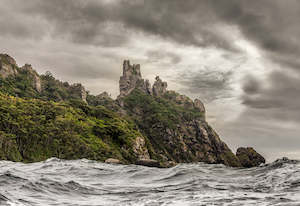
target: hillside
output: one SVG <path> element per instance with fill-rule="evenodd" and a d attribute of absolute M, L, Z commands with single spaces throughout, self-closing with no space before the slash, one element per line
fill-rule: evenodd
<path fill-rule="evenodd" d="M 106 92 L 95 96 L 89 94 L 81 84 L 70 84 L 56 80 L 48 71 L 45 75 L 39 75 L 28 63 L 19 68 L 14 59 L 8 55 L 0 54 L 0 159 L 15 161 L 32 162 L 41 161 L 51 157 L 56 157 L 64 159 L 72 159 L 85 158 L 103 161 L 113 158 L 115 162 L 141 164 L 151 166 L 171 166 L 177 163 L 199 162 L 216 163 L 237 167 L 245 165 L 227 146 L 205 120 L 205 107 L 199 99 L 192 100 L 186 96 L 167 90 L 167 83 L 157 77 L 152 88 L 148 80 L 143 80 L 140 69 L 140 65 L 131 65 L 128 60 L 124 61 L 123 68 L 123 74 L 120 78 L 120 94 L 116 100 L 112 99 Z M 253 164 L 251 158 L 247 156 L 247 150 L 243 150 L 243 160 L 247 158 L 247 165 L 255 166 L 265 161 L 261 159 Z"/>

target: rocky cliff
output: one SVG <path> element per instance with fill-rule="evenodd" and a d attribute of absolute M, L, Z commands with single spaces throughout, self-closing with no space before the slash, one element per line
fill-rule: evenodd
<path fill-rule="evenodd" d="M 141 75 L 140 66 L 137 66 L 138 70 L 134 70 L 135 66 L 131 66 L 128 61 L 124 61 L 123 74 L 120 79 L 120 92 L 119 101 L 122 102 L 121 106 L 136 123 L 143 134 L 148 138 L 153 150 L 151 158 L 159 160 L 163 162 L 193 162 L 222 163 L 231 166 L 241 166 L 240 162 L 228 147 L 219 137 L 215 131 L 211 128 L 205 120 L 205 109 L 203 104 L 199 99 L 193 100 L 184 95 L 181 95 L 173 91 L 167 91 L 167 82 L 162 81 L 160 77 L 156 76 L 152 89 L 150 89 L 150 85 L 148 80 L 144 80 Z M 123 83 L 126 78 L 126 84 Z M 146 87 L 145 82 L 148 82 Z"/>
<path fill-rule="evenodd" d="M 81 84 L 71 84 L 55 79 L 49 71 L 44 75 L 39 75 L 28 63 L 19 68 L 14 59 L 8 55 L 0 54 L 0 159 L 29 162 L 40 161 L 53 156 L 66 159 L 86 158 L 104 161 L 112 163 L 132 163 L 150 166 L 168 167 L 176 164 L 193 162 L 220 163 L 230 166 L 238 167 L 242 166 L 247 167 L 256 166 L 264 161 L 259 154 L 249 149 L 238 149 L 237 157 L 220 138 L 214 129 L 205 121 L 205 108 L 202 102 L 198 99 L 193 100 L 186 96 L 167 89 L 168 84 L 157 76 L 152 87 L 149 81 L 142 78 L 140 64 L 131 65 L 128 59 L 123 62 L 123 73 L 119 80 L 120 94 L 116 100 L 112 99 L 108 93 L 104 92 L 96 96 L 89 94 Z"/>

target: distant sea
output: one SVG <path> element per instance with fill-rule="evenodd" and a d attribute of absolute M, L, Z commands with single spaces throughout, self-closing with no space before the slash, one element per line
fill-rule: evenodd
<path fill-rule="evenodd" d="M 247 205 L 273 205 L 300 206 L 300 161 L 279 160 L 267 165 L 249 169 L 240 169 L 227 167 L 223 165 L 212 165 L 203 163 L 191 164 L 180 164 L 172 168 L 152 168 L 134 165 L 112 165 L 83 159 L 71 161 L 52 158 L 42 162 L 28 164 L 0 161 L 0 205 L 33 206 L 92 206 L 109 205 L 118 206 L 127 205 L 131 206 L 182 205 L 230 205 L 234 206 Z"/>

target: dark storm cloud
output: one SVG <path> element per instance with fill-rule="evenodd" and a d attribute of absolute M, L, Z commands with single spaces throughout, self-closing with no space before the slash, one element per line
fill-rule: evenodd
<path fill-rule="evenodd" d="M 194 94 L 198 95 L 202 100 L 206 102 L 210 102 L 216 99 L 222 98 L 226 98 L 231 97 L 230 90 L 231 92 L 231 86 L 230 81 L 233 71 L 223 72 L 219 72 L 212 68 L 206 68 L 196 72 L 185 70 L 184 72 L 180 73 L 178 77 L 176 77 L 177 84 L 185 85 L 183 91 Z"/>
<path fill-rule="evenodd" d="M 158 0 L 144 1 L 114 0 L 110 1 L 82 0 L 56 0 L 46 1 L 36 0 L 26 1 L 26 4 L 20 4 L 19 0 L 6 1 L 3 8 L 7 12 L 2 14 L 4 16 L 12 16 L 12 12 L 18 15 L 22 14 L 46 20 L 54 28 L 52 35 L 66 37 L 78 43 L 112 46 L 121 45 L 127 42 L 130 32 L 143 32 L 160 36 L 184 44 L 199 46 L 203 47 L 210 46 L 214 46 L 231 50 L 236 50 L 230 41 L 229 42 L 220 31 L 213 28 L 217 25 L 224 24 L 237 26 L 246 37 L 268 52 L 271 57 L 277 60 L 276 56 L 280 54 L 283 61 L 282 55 L 291 58 L 300 54 L 300 42 L 297 40 L 300 35 L 300 27 L 298 27 L 298 21 L 300 17 L 300 2 L 296 0 L 290 0 L 286 1 L 278 0 L 232 0 L 228 1 L 210 0 L 189 0 L 185 1 L 177 0 Z M 5 32 L 12 32 L 13 35 L 22 35 L 23 32 L 18 32 L 18 29 L 24 31 L 24 35 L 29 32 L 33 34 L 43 32 L 47 28 L 42 28 L 39 32 L 22 18 L 19 22 L 15 22 L 11 24 L 7 21 L 1 21 L 0 24 L 6 26 Z M 7 27 L 7 25 L 11 25 L 11 28 Z M 133 30 L 129 32 L 128 28 Z"/>
<path fill-rule="evenodd" d="M 300 2 L 296 0 L 280 1 L 282 0 L 268 0 L 260 1 L 256 0 L 252 1 L 240 0 L 242 1 L 235 0 L 230 3 L 222 1 L 216 4 L 217 12 L 223 19 L 227 20 L 228 23 L 232 23 L 237 25 L 246 38 L 253 42 L 266 51 L 266 55 L 269 56 L 272 60 L 287 66 L 287 61 L 289 65 L 297 63 L 299 65 L 298 57 L 300 54 L 300 43 L 298 39 L 300 35 L 299 18 L 300 20 Z"/>
<path fill-rule="evenodd" d="M 300 121 L 300 117 L 299 113 L 300 109 L 300 80 L 299 76 L 290 74 L 290 75 L 283 72 L 277 71 L 273 71 L 269 77 L 267 86 L 264 82 L 260 82 L 254 79 L 254 77 L 249 77 L 246 84 L 245 83 L 244 88 L 245 95 L 242 97 L 243 103 L 249 107 L 267 110 L 268 114 L 268 117 L 283 120 L 293 120 Z"/>
<path fill-rule="evenodd" d="M 97 45 L 112 46 L 122 45 L 127 42 L 130 32 L 142 32 L 162 37 L 182 44 L 193 45 L 203 47 L 210 46 L 214 46 L 231 50 L 236 50 L 231 43 L 226 40 L 223 35 L 213 28 L 214 24 L 220 22 L 208 1 L 197 1 L 191 0 L 186 2 L 165 0 L 161 1 L 156 0 L 146 1 L 141 0 L 137 1 L 121 0 L 109 1 L 81 0 L 76 1 L 64 0 L 57 0 L 47 1 L 35 0 L 27 1 L 26 4 L 20 4 L 19 0 L 8 1 L 5 10 L 16 12 L 23 15 L 27 15 L 47 21 L 52 28 L 51 35 L 66 38 L 78 43 Z M 31 28 L 29 23 L 20 21 L 13 25 L 21 28 L 24 27 Z M 15 36 L 14 28 L 6 30 Z M 42 32 L 46 28 L 40 28 Z"/>
<path fill-rule="evenodd" d="M 227 1 L 213 0 L 189 0 L 185 1 L 179 0 L 153 0 L 149 1 L 137 0 L 114 0 L 110 1 L 82 0 L 53 0 L 49 1 L 33 0 L 23 3 L 19 0 L 11 0 L 5 2 L 1 8 L 0 35 L 22 38 L 41 38 L 50 34 L 53 38 L 62 38 L 79 44 L 96 45 L 107 47 L 121 46 L 128 43 L 131 34 L 141 32 L 159 36 L 178 43 L 202 47 L 213 46 L 233 51 L 237 50 L 216 27 L 223 24 L 236 26 L 244 36 L 264 51 L 264 55 L 272 60 L 281 64 L 284 68 L 299 68 L 300 42 L 298 38 L 300 34 L 299 20 L 300 16 L 300 2 L 296 0 L 283 1 L 279 0 L 231 0 Z M 181 82 L 193 92 L 198 89 L 212 90 L 213 97 L 222 88 L 227 88 L 226 80 L 212 80 L 219 76 L 200 73 L 188 78 L 190 81 Z M 261 91 L 261 96 L 269 96 L 270 100 L 257 99 L 250 96 L 244 98 L 244 103 L 249 106 L 255 104 L 259 108 L 268 107 L 272 100 L 274 91 L 270 89 Z M 170 63 L 175 64 L 181 61 L 178 55 L 166 51 L 152 50 L 145 54 L 152 59 L 170 58 Z M 245 82 L 246 95 L 254 89 L 249 87 L 249 82 Z M 268 78 L 272 85 L 274 77 L 274 75 Z M 281 79 L 289 84 L 289 78 Z"/>

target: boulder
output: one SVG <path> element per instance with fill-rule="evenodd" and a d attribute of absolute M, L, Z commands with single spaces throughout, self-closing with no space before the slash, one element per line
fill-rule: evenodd
<path fill-rule="evenodd" d="M 260 164 L 265 163 L 265 158 L 261 155 L 258 153 L 251 147 L 243 148 L 245 147 L 241 147 L 237 149 L 236 155 L 240 162 L 242 166 L 247 168 L 259 166 Z"/>
<path fill-rule="evenodd" d="M 111 158 L 109 158 L 105 160 L 105 163 L 112 164 L 121 164 L 121 161 L 117 159 Z"/>
<path fill-rule="evenodd" d="M 156 160 L 150 159 L 140 159 L 136 161 L 136 165 L 140 165 L 150 167 L 160 167 L 160 163 Z"/>

